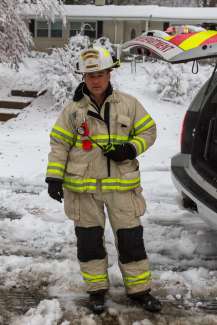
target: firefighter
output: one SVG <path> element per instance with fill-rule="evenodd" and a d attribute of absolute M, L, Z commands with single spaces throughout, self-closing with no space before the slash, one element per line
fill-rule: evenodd
<path fill-rule="evenodd" d="M 110 80 L 110 75 L 113 68 L 117 67 L 118 63 L 113 60 L 108 50 L 97 47 L 81 51 L 76 71 L 83 74 L 83 82 L 78 85 L 72 102 L 68 104 L 60 115 L 51 132 L 51 148 L 47 170 L 48 193 L 52 198 L 61 202 L 64 196 L 64 209 L 67 216 L 74 221 L 77 244 L 77 254 L 80 265 L 81 273 L 86 284 L 89 295 L 89 305 L 93 312 L 100 313 L 104 311 L 105 295 L 109 288 L 108 263 L 104 237 L 105 219 L 105 206 L 114 235 L 119 258 L 119 265 L 128 297 L 140 304 L 148 311 L 157 312 L 161 310 L 161 302 L 151 295 L 151 273 L 149 269 L 148 260 L 143 241 L 143 229 L 139 217 L 145 213 L 145 204 L 140 183 L 139 163 L 136 157 L 145 152 L 154 142 L 156 138 L 156 126 L 154 121 L 137 99 L 130 95 L 113 89 Z"/>

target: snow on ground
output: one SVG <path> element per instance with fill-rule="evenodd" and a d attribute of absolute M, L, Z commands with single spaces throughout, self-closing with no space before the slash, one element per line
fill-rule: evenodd
<path fill-rule="evenodd" d="M 79 267 L 76 258 L 76 244 L 73 223 L 64 216 L 63 205 L 49 198 L 44 181 L 49 147 L 49 134 L 51 127 L 59 113 L 53 107 L 53 101 L 49 93 L 37 98 L 14 119 L 0 125 L 0 208 L 0 325 L 22 325 L 65 325 L 126 324 L 141 325 L 164 324 L 217 324 L 217 251 L 216 236 L 198 216 L 183 209 L 170 178 L 170 159 L 179 149 L 179 140 L 180 126 L 187 106 L 160 101 L 153 86 L 149 85 L 149 80 L 142 63 L 137 64 L 137 73 L 131 73 L 130 63 L 126 63 L 118 70 L 113 72 L 115 86 L 136 96 L 144 105 L 156 121 L 158 128 L 158 138 L 154 146 L 140 158 L 143 189 L 147 202 L 147 210 L 142 220 L 144 227 L 144 239 L 153 273 L 153 293 L 161 299 L 164 305 L 163 311 L 158 315 L 152 315 L 138 307 L 131 305 L 125 296 L 111 229 L 106 225 L 106 243 L 109 259 L 109 273 L 111 285 L 107 303 L 108 311 L 100 316 L 92 315 L 86 307 L 87 298 L 79 271 Z M 0 97 L 9 96 L 10 90 L 16 86 L 36 89 L 40 88 L 40 77 L 37 72 L 38 60 L 33 58 L 26 61 L 26 65 L 21 67 L 19 73 L 0 66 Z M 148 62 L 148 71 L 155 64 Z"/>

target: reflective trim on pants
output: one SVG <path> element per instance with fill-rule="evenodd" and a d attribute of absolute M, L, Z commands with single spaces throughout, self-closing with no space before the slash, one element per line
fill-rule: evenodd
<path fill-rule="evenodd" d="M 90 274 L 85 272 L 81 272 L 82 275 L 85 282 L 87 283 L 91 283 L 106 282 L 108 281 L 108 275 L 107 273 L 101 274 Z"/>
<path fill-rule="evenodd" d="M 132 276 L 124 276 L 124 283 L 126 287 L 135 286 L 133 285 L 143 284 L 147 285 L 151 280 L 151 272 L 149 271 L 147 271 L 143 273 L 138 275 Z"/>

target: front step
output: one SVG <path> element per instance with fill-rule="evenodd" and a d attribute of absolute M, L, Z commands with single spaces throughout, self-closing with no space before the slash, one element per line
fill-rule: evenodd
<path fill-rule="evenodd" d="M 29 105 L 31 102 L 32 101 L 24 102 L 12 101 L 4 100 L 0 100 L 0 108 L 15 109 L 22 109 Z"/>
<path fill-rule="evenodd" d="M 14 114 L 10 113 L 11 114 L 7 113 L 0 113 L 0 121 L 5 122 L 9 120 L 10 119 L 14 118 L 18 116 L 18 114 Z"/>
<path fill-rule="evenodd" d="M 21 109 L 14 109 L 12 110 L 11 108 L 7 109 L 9 108 L 0 108 L 0 121 L 5 122 L 9 120 L 10 119 L 17 117 L 18 115 L 21 111 Z"/>
<path fill-rule="evenodd" d="M 39 91 L 33 90 L 21 90 L 15 89 L 11 91 L 11 95 L 13 96 L 24 97 L 31 97 L 35 98 L 44 94 L 45 94 L 47 90 L 46 89 L 38 92 Z"/>

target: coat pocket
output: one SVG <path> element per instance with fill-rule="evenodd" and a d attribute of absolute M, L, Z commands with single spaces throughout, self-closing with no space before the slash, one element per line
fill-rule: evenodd
<path fill-rule="evenodd" d="M 139 217 L 144 215 L 146 209 L 146 205 L 145 200 L 142 193 L 142 187 L 135 188 L 137 189 L 132 190 L 132 199 L 134 207 L 136 217 Z"/>
<path fill-rule="evenodd" d="M 118 114 L 117 117 L 117 133 L 118 135 L 129 136 L 130 131 L 131 127 L 131 120 L 129 116 L 125 115 Z"/>
<path fill-rule="evenodd" d="M 88 167 L 88 163 L 75 163 L 69 162 L 67 165 L 66 171 L 68 175 L 73 176 L 84 176 L 86 171 Z"/>
<path fill-rule="evenodd" d="M 70 219 L 75 221 L 79 221 L 80 219 L 80 196 L 81 194 L 64 189 L 64 209 L 66 216 Z"/>

